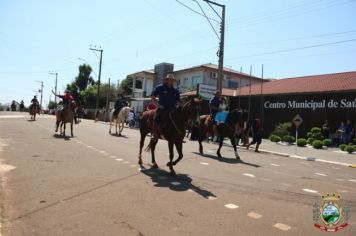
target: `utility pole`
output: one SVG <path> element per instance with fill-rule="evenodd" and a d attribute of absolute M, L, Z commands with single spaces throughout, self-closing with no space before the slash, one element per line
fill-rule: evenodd
<path fill-rule="evenodd" d="M 43 81 L 34 81 L 40 83 L 41 83 L 41 88 L 39 92 L 41 93 L 40 104 L 40 110 L 42 110 L 42 104 L 43 90 L 44 84 L 43 86 Z"/>
<path fill-rule="evenodd" d="M 97 92 L 97 96 L 95 112 L 95 117 L 96 115 L 98 110 L 99 104 L 100 87 L 101 81 L 101 73 L 102 61 L 103 49 L 100 48 L 100 49 L 90 47 L 89 49 L 93 51 L 97 51 L 100 52 L 100 57 L 99 68 L 98 83 Z"/>
<path fill-rule="evenodd" d="M 57 94 L 57 82 L 58 72 L 51 72 L 48 74 L 53 75 L 57 76 L 55 78 L 55 94 Z M 55 96 L 55 103 L 57 106 L 57 96 Z"/>
<path fill-rule="evenodd" d="M 222 8 L 222 16 L 219 15 L 215 12 L 221 19 L 220 30 L 220 35 L 219 50 L 217 53 L 217 55 L 219 58 L 218 72 L 217 89 L 218 90 L 221 92 L 222 92 L 222 84 L 224 75 L 223 74 L 224 53 L 224 47 L 225 27 L 225 5 L 219 4 L 215 2 L 213 2 L 209 0 L 203 0 L 206 2 L 210 5 L 211 4 L 218 6 Z"/>

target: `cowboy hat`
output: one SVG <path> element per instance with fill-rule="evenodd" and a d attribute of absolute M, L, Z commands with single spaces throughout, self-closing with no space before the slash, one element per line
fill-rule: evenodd
<path fill-rule="evenodd" d="M 176 80 L 173 74 L 170 73 L 166 75 L 165 79 L 171 79 Z"/>

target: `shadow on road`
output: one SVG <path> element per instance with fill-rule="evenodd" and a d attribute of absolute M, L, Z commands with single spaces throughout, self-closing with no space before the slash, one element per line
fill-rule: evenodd
<path fill-rule="evenodd" d="M 26 121 L 30 122 L 34 122 L 36 120 L 34 120 L 29 119 L 29 120 Z"/>
<path fill-rule="evenodd" d="M 61 134 L 55 134 L 52 136 L 58 139 L 71 140 L 71 137 L 67 136 L 63 137 L 63 135 Z"/>
<path fill-rule="evenodd" d="M 205 190 L 200 187 L 193 184 L 192 185 L 192 180 L 188 175 L 184 174 L 178 174 L 175 176 L 171 176 L 170 173 L 165 170 L 159 169 L 146 169 L 145 167 L 141 166 L 141 172 L 146 175 L 150 177 L 155 187 L 160 187 L 169 188 L 170 190 L 177 191 L 185 191 L 189 190 L 189 189 L 203 197 L 207 199 L 210 197 L 216 197 L 213 193 L 207 190 Z"/>
<path fill-rule="evenodd" d="M 217 156 L 209 154 L 205 154 L 201 155 L 201 154 L 197 152 L 193 152 L 194 154 L 202 156 L 208 158 L 216 160 L 220 162 L 222 162 L 232 164 L 242 164 L 251 166 L 257 168 L 262 166 L 255 164 L 243 161 L 244 160 L 233 158 L 228 158 L 224 157 L 220 158 L 217 158 Z"/>
<path fill-rule="evenodd" d="M 125 135 L 120 134 L 122 135 L 120 135 L 115 133 L 111 133 L 110 135 L 116 137 L 125 138 L 129 138 Z"/>

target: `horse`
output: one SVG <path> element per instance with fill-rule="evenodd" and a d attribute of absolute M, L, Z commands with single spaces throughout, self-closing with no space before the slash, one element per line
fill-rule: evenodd
<path fill-rule="evenodd" d="M 247 113 L 237 110 L 239 109 L 234 109 L 228 113 L 225 123 L 218 124 L 217 131 L 219 146 L 217 152 L 217 157 L 222 158 L 220 151 L 225 137 L 229 138 L 235 152 L 235 158 L 240 159 L 239 155 L 237 151 L 235 139 L 235 135 L 236 127 L 238 124 L 247 120 Z M 209 115 L 205 115 L 200 117 L 199 130 L 198 137 L 199 147 L 199 151 L 202 156 L 203 154 L 203 149 L 202 142 L 212 130 L 211 125 L 212 127 L 211 116 Z"/>
<path fill-rule="evenodd" d="M 65 137 L 66 123 L 70 123 L 71 125 L 71 137 L 74 137 L 73 132 L 73 122 L 75 118 L 75 103 L 74 101 L 69 104 L 68 103 L 68 107 L 61 110 L 58 110 L 56 113 L 56 127 L 55 132 L 58 132 L 59 125 L 61 124 L 60 129 L 60 133 L 64 135 L 62 136 Z M 64 128 L 62 132 L 62 127 L 64 124 Z"/>
<path fill-rule="evenodd" d="M 114 108 L 110 113 L 110 119 L 109 134 L 111 134 L 111 130 L 112 124 L 115 120 L 116 128 L 116 135 L 119 135 L 120 137 L 122 130 L 123 132 L 124 124 L 125 120 L 127 120 L 128 116 L 129 113 L 131 108 L 127 106 L 125 107 L 123 107 L 117 115 L 114 115 Z M 118 124 L 119 126 L 119 134 L 118 131 Z"/>
<path fill-rule="evenodd" d="M 29 113 L 31 117 L 31 120 L 35 120 L 36 118 L 36 114 L 39 113 L 39 105 L 37 103 L 33 103 L 35 104 L 30 105 L 29 109 Z"/>
<path fill-rule="evenodd" d="M 165 117 L 166 119 L 163 118 L 160 125 L 160 129 L 158 131 L 158 135 L 161 139 L 163 135 L 163 137 L 168 141 L 169 155 L 170 160 L 167 164 L 170 170 L 170 175 L 175 176 L 176 174 L 173 167 L 183 158 L 182 148 L 183 140 L 185 136 L 186 130 L 185 130 L 187 121 L 194 119 L 198 119 L 199 115 L 200 105 L 200 101 L 196 98 L 192 97 L 189 101 L 184 104 L 179 106 L 176 110 L 168 111 Z M 138 164 L 142 167 L 142 151 L 144 144 L 145 138 L 148 133 L 152 133 L 153 121 L 156 110 L 152 110 L 144 113 L 141 120 L 140 131 L 140 146 L 138 160 L 139 158 Z M 152 168 L 159 168 L 155 160 L 155 148 L 158 140 L 151 139 L 149 144 L 145 150 L 147 151 L 151 151 L 152 164 Z M 178 158 L 173 162 L 174 154 L 174 145 L 178 153 Z"/>

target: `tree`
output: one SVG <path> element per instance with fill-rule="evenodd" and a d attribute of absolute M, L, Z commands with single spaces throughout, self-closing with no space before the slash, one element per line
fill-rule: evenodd
<path fill-rule="evenodd" d="M 79 73 L 74 82 L 79 92 L 84 91 L 88 86 L 89 85 L 94 85 L 94 80 L 90 75 L 92 71 L 92 67 L 91 69 L 90 65 L 84 64 L 79 66 Z"/>
<path fill-rule="evenodd" d="M 128 94 L 132 94 L 133 80 L 133 78 L 131 77 L 126 77 L 125 79 L 121 81 L 119 89 L 121 91 L 125 94 L 128 95 Z"/>
<path fill-rule="evenodd" d="M 57 103 L 54 101 L 50 101 L 48 105 L 48 109 L 56 109 L 57 107 Z"/>

